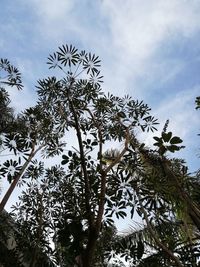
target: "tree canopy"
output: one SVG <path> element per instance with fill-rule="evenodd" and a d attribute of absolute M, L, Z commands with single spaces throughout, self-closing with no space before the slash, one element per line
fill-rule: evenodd
<path fill-rule="evenodd" d="M 13 154 L 0 164 L 0 176 L 7 178 L 11 185 L 0 204 L 0 212 L 2 212 L 6 203 L 17 184 L 22 185 L 24 189 L 13 209 L 12 215 L 19 230 L 17 234 L 17 247 L 24 249 L 24 257 L 27 257 L 27 248 L 31 248 L 30 267 L 39 266 L 42 253 L 49 256 L 57 266 L 76 266 L 80 267 L 103 266 L 119 266 L 123 266 L 124 262 L 129 262 L 129 266 L 197 266 L 199 257 L 199 237 L 200 223 L 199 196 L 199 178 L 188 173 L 187 167 L 182 159 L 170 158 L 168 153 L 173 153 L 183 148 L 181 138 L 168 131 L 168 120 L 159 136 L 154 137 L 155 143 L 153 148 L 149 148 L 137 138 L 139 131 L 148 133 L 156 131 L 157 121 L 148 105 L 127 95 L 122 97 L 104 93 L 101 87 L 103 77 L 100 71 L 100 60 L 98 56 L 77 49 L 71 45 L 64 45 L 48 57 L 48 66 L 57 75 L 37 81 L 38 100 L 35 106 L 28 108 L 16 117 L 10 106 L 10 100 L 5 88 L 1 89 L 0 95 L 2 115 L 0 134 L 1 156 L 6 150 Z M 137 212 L 144 224 L 143 228 L 118 237 L 114 222 L 117 218 L 123 220 L 129 213 L 132 219 Z M 7 73 L 7 78 L 0 81 L 2 85 L 15 86 L 22 90 L 21 74 L 6 60 L 1 60 L 0 70 Z M 47 166 L 47 159 L 51 158 L 53 163 L 55 156 L 60 164 Z M 59 78 L 58 71 L 63 74 L 63 78 Z"/>

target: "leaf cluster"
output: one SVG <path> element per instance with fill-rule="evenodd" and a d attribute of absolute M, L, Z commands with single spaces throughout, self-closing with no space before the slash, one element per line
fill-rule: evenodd
<path fill-rule="evenodd" d="M 176 151 L 178 151 L 183 148 L 185 147 L 183 146 L 178 145 L 183 142 L 181 138 L 177 136 L 172 136 L 172 132 L 162 132 L 161 137 L 153 137 L 156 142 L 156 143 L 153 144 L 159 148 L 159 150 L 158 150 L 160 155 L 164 155 L 167 151 L 169 151 L 173 153 Z"/>

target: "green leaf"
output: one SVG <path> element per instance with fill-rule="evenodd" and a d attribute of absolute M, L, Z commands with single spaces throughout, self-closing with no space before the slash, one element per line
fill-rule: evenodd
<path fill-rule="evenodd" d="M 162 139 L 156 136 L 155 136 L 152 138 L 158 142 L 161 142 L 162 140 Z"/>
<path fill-rule="evenodd" d="M 133 206 L 130 212 L 131 214 L 131 219 L 133 219 L 134 213 L 134 211 L 135 207 Z"/>
<path fill-rule="evenodd" d="M 137 251 L 137 255 L 138 259 L 141 259 L 144 253 L 144 245 L 142 241 L 140 241 L 138 242 Z"/>
<path fill-rule="evenodd" d="M 160 147 L 162 144 L 162 143 L 157 142 L 152 145 Z"/>
<path fill-rule="evenodd" d="M 126 118 L 126 114 L 122 111 L 120 113 L 119 111 L 117 115 L 121 118 Z"/>
<path fill-rule="evenodd" d="M 168 146 L 167 148 L 170 152 L 174 153 L 176 151 L 180 150 L 180 147 L 179 147 L 175 145 L 170 145 L 172 146 Z"/>
<path fill-rule="evenodd" d="M 99 145 L 98 144 L 98 142 L 96 141 L 94 141 L 90 144 L 93 146 Z"/>
<path fill-rule="evenodd" d="M 172 136 L 172 132 L 167 132 L 169 133 L 162 132 L 162 137 L 164 141 L 165 142 L 169 142 L 169 140 L 170 140 Z"/>
<path fill-rule="evenodd" d="M 91 143 L 91 139 L 87 139 L 87 143 L 90 144 Z"/>
<path fill-rule="evenodd" d="M 130 253 L 133 258 L 135 258 L 136 250 L 136 246 L 132 244 L 130 248 Z"/>
<path fill-rule="evenodd" d="M 196 97 L 196 101 L 195 99 L 196 105 L 196 109 L 200 109 L 200 97 Z"/>
<path fill-rule="evenodd" d="M 178 144 L 183 142 L 182 139 L 176 136 L 174 136 L 170 141 L 171 144 Z"/>
<path fill-rule="evenodd" d="M 62 155 L 62 159 L 63 159 L 61 162 L 62 165 L 64 165 L 68 163 L 69 161 L 69 157 L 66 155 Z"/>

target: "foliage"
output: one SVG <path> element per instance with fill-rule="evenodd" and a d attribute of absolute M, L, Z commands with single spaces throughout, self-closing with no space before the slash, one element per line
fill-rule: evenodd
<path fill-rule="evenodd" d="M 200 253 L 200 247 L 198 239 L 194 238 L 189 241 L 187 239 L 188 235 L 183 233 L 187 231 L 185 227 L 184 222 L 180 220 L 178 221 L 168 219 L 161 222 L 157 222 L 157 224 L 153 224 L 154 229 L 159 235 L 159 237 L 163 244 L 166 244 L 168 248 L 176 254 L 183 264 L 183 266 L 198 266 L 199 259 Z M 172 260 L 165 252 L 165 251 L 158 247 L 154 240 L 153 240 L 148 228 L 148 227 L 138 229 L 130 229 L 124 239 L 130 239 L 136 240 L 140 239 L 144 245 L 144 253 L 142 259 L 134 265 L 138 267 L 153 266 L 167 266 L 165 267 L 177 266 Z"/>
<path fill-rule="evenodd" d="M 159 152 L 162 156 L 166 151 L 174 152 L 179 150 L 184 147 L 182 146 L 178 146 L 176 145 L 182 143 L 182 141 L 179 137 L 175 136 L 172 137 L 172 132 L 166 132 L 168 133 L 162 132 L 162 133 L 161 137 L 155 137 L 153 138 L 157 141 L 154 145 L 159 147 Z"/>
<path fill-rule="evenodd" d="M 195 104 L 196 102 L 196 109 L 199 109 L 200 107 L 200 97 L 198 97 L 200 96 L 196 97 Z"/>
<path fill-rule="evenodd" d="M 57 69 L 63 73 L 64 77 L 59 79 L 54 76 L 39 80 L 37 85 L 38 101 L 36 105 L 25 110 L 19 117 L 24 124 L 21 131 L 15 130 L 4 132 L 1 139 L 2 148 L 9 151 L 14 155 L 1 164 L 0 173 L 13 184 L 19 181 L 25 186 L 17 204 L 13 208 L 13 214 L 22 238 L 18 237 L 18 247 L 23 247 L 27 256 L 27 249 L 32 248 L 33 252 L 30 256 L 32 267 L 42 255 L 47 255 L 59 266 L 72 266 L 76 265 L 80 267 L 101 266 L 107 266 L 113 258 L 113 266 L 123 266 L 123 260 L 127 261 L 134 266 L 145 266 L 146 262 L 168 266 L 186 266 L 197 261 L 195 251 L 198 247 L 198 237 L 196 233 L 200 223 L 200 215 L 197 205 L 199 191 L 194 190 L 195 179 L 188 174 L 187 168 L 182 160 L 168 158 L 168 152 L 174 152 L 183 148 L 181 139 L 167 131 L 167 122 L 160 137 L 154 137 L 156 149 L 151 150 L 139 142 L 135 133 L 156 131 L 157 120 L 150 113 L 150 108 L 143 101 L 135 100 L 128 95 L 121 97 L 103 93 L 101 86 L 103 78 L 100 71 L 100 60 L 95 54 L 79 51 L 71 45 L 63 45 L 54 53 L 48 57 L 48 65 L 51 70 Z M 136 236 L 120 237 L 115 234 L 114 219 L 125 219 L 129 211 L 132 219 L 136 212 L 146 224 L 145 229 Z M 46 161 L 49 157 L 56 158 L 62 165 L 47 166 Z M 38 152 L 43 158 L 34 159 Z M 191 244 L 196 237 L 196 242 Z"/>
<path fill-rule="evenodd" d="M 16 87 L 20 91 L 23 87 L 22 82 L 21 75 L 17 68 L 12 65 L 11 64 L 7 59 L 0 59 L 0 111 L 1 115 L 0 120 L 0 134 L 12 132 L 13 128 L 14 130 L 16 127 L 19 132 L 20 128 L 21 125 L 19 125 L 21 122 L 19 118 L 15 118 L 14 112 L 12 108 L 10 106 L 10 100 L 9 95 L 5 88 L 1 86 L 7 86 Z"/>
<path fill-rule="evenodd" d="M 3 147 L 15 154 L 16 159 L 8 159 L 2 165 L 0 172 L 11 181 L 16 180 L 16 176 L 22 178 L 20 182 L 27 183 L 29 189 L 32 185 L 26 178 L 38 181 L 39 187 L 43 187 L 43 179 L 48 185 L 48 190 L 52 190 L 51 195 L 51 202 L 54 208 L 54 212 L 47 224 L 50 230 L 53 223 L 56 244 L 62 243 L 59 236 L 67 227 L 68 237 L 73 236 L 78 232 L 80 237 L 79 241 L 74 237 L 69 245 L 68 251 L 74 251 L 70 254 L 74 262 L 76 257 L 80 257 L 82 261 L 86 261 L 86 254 L 94 254 L 95 246 L 103 223 L 113 225 L 113 215 L 118 218 L 126 216 L 126 209 L 129 205 L 133 210 L 133 198 L 131 194 L 132 190 L 128 182 L 128 178 L 123 174 L 123 170 L 125 161 L 124 156 L 130 158 L 134 150 L 127 152 L 131 136 L 137 127 L 144 131 L 155 130 L 156 120 L 149 114 L 150 108 L 141 101 L 136 101 L 128 96 L 121 98 L 108 94 L 104 94 L 100 86 L 102 79 L 99 68 L 101 63 L 98 57 L 84 51 L 79 52 L 75 47 L 65 45 L 59 48 L 57 52 L 49 56 L 48 63 L 51 69 L 57 68 L 63 71 L 64 79 L 57 80 L 54 76 L 38 81 L 38 91 L 39 99 L 37 105 L 24 111 L 21 115 L 26 126 L 23 133 L 16 133 L 4 136 Z M 66 131 L 76 131 L 78 145 L 64 153 L 62 164 L 67 167 L 63 170 L 58 165 L 44 171 L 41 162 L 32 161 L 37 151 L 41 150 L 44 157 L 56 156 L 64 152 L 66 145 L 64 138 Z M 103 153 L 111 141 L 120 142 L 123 148 L 116 159 L 109 164 L 103 162 Z M 27 203 L 23 198 L 23 207 L 30 209 L 30 198 Z M 29 212 L 22 210 L 22 218 L 26 215 L 27 220 Z M 61 175 L 59 180 L 51 180 L 56 174 Z M 32 208 L 37 208 L 37 198 Z M 45 212 L 50 211 L 45 202 Z M 60 202 L 64 204 L 64 210 L 60 206 Z M 34 222 L 39 226 L 39 222 L 36 218 Z M 65 191 L 60 195 L 62 187 Z M 82 229 L 84 220 L 85 231 Z M 64 182 L 63 186 L 56 184 Z M 73 225 L 69 224 L 72 219 Z M 45 193 L 45 198 L 49 194 Z M 63 219 L 58 221 L 58 217 Z M 34 231 L 30 229 L 33 235 Z M 79 245 L 75 243 L 80 241 Z"/>
<path fill-rule="evenodd" d="M 16 117 L 15 116 L 12 108 L 9 107 L 10 101 L 9 96 L 5 88 L 2 88 L 0 92 L 1 101 L 0 106 L 3 116 L 1 117 L 0 134 L 0 148 L 1 156 L 3 160 L 0 164 L 0 171 L 1 177 L 5 177 L 11 184 L 0 205 L 0 211 L 2 211 L 10 195 L 21 178 L 26 168 L 34 158 L 40 151 L 44 157 L 51 157 L 57 155 L 63 151 L 62 147 L 66 145 L 60 141 L 63 136 L 63 133 L 59 131 L 54 123 L 53 115 L 45 113 L 40 105 L 28 108 Z M 16 85 L 18 89 L 22 89 L 21 78 L 15 67 L 10 66 L 7 70 L 5 66 L 3 70 L 8 71 L 8 72 L 13 69 L 16 74 L 16 79 L 13 78 L 8 75 L 8 81 L 3 81 L 2 83 L 12 86 Z M 1 60 L 2 64 L 9 64 L 8 60 Z M 37 163 L 32 165 L 36 169 Z M 21 182 L 22 185 L 23 180 Z"/>
<path fill-rule="evenodd" d="M 11 64 L 7 59 L 0 59 L 0 71 L 2 76 L 0 76 L 0 84 L 12 86 L 16 86 L 18 90 L 21 90 L 23 86 L 22 84 L 21 75 L 21 74 L 18 69 Z"/>
<path fill-rule="evenodd" d="M 7 267 L 14 266 L 18 267 L 22 267 L 30 263 L 31 267 L 31 259 L 34 249 L 33 243 L 29 240 L 30 235 L 26 231 L 26 235 L 27 236 L 23 235 L 24 228 L 21 227 L 21 225 L 17 225 L 16 223 L 8 213 L 4 211 L 4 212 L 0 214 L 0 248 L 1 246 L 0 255 L 0 262 L 3 266 Z M 35 262 L 34 266 L 51 267 L 56 266 L 48 259 L 47 255 L 42 253 L 42 250 L 40 250 L 38 257 Z"/>

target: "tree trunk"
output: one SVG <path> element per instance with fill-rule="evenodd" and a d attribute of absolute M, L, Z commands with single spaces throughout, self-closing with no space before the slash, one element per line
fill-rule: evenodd
<path fill-rule="evenodd" d="M 96 244 L 98 237 L 97 231 L 94 227 L 90 232 L 88 241 L 87 246 L 85 250 L 79 259 L 79 263 L 77 262 L 79 265 L 79 267 L 93 267 L 93 263 L 95 251 Z M 81 257 L 81 261 L 80 259 Z"/>

